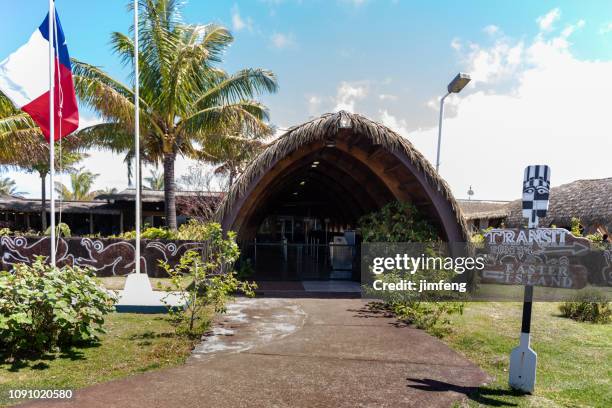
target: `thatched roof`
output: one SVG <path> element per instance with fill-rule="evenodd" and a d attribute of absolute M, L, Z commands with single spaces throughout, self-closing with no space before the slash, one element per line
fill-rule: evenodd
<path fill-rule="evenodd" d="M 58 200 L 56 203 L 56 211 L 59 212 L 61 207 L 61 211 L 65 213 L 82 213 L 86 214 L 90 213 L 101 214 L 119 214 L 119 210 L 113 208 L 103 201 L 78 201 Z M 41 199 L 31 199 L 2 194 L 0 197 L 0 211 L 4 211 L 30 213 L 40 213 L 42 208 Z M 48 212 L 50 209 L 50 202 L 48 198 L 45 205 Z"/>
<path fill-rule="evenodd" d="M 566 184 L 551 188 L 549 209 L 546 217 L 540 221 L 540 226 L 548 226 L 552 224 L 559 226 L 570 226 L 572 217 L 578 217 L 583 225 L 612 225 L 612 178 L 603 179 L 579 180 Z M 508 207 L 509 213 L 506 224 L 510 227 L 523 226 L 526 222 L 522 215 L 522 202 L 520 199 L 510 203 Z"/>
<path fill-rule="evenodd" d="M 458 200 L 459 205 L 461 208 L 464 216 L 466 220 L 483 219 L 505 218 L 508 214 L 508 201 L 495 201 L 473 200 Z"/>
<path fill-rule="evenodd" d="M 323 142 L 331 137 L 335 137 L 346 122 L 350 123 L 353 133 L 360 136 L 369 139 L 372 145 L 378 145 L 392 153 L 403 153 L 412 163 L 416 169 L 424 175 L 429 185 L 438 190 L 450 204 L 455 214 L 455 219 L 466 238 L 468 236 L 467 227 L 459 205 L 454 198 L 448 185 L 438 174 L 434 168 L 424 156 L 406 139 L 386 126 L 371 120 L 361 115 L 342 111 L 334 113 L 328 113 L 297 126 L 293 127 L 273 142 L 261 153 L 256 157 L 234 184 L 224 198 L 217 212 L 217 216 L 221 221 L 225 215 L 230 213 L 238 200 L 244 195 L 251 184 L 261 176 L 277 162 L 303 147 L 318 142 Z"/>
<path fill-rule="evenodd" d="M 135 202 L 136 190 L 133 188 L 128 188 L 116 193 L 107 193 L 99 195 L 95 197 L 97 200 L 120 201 L 128 201 Z M 221 192 L 201 191 L 176 191 L 176 198 L 188 197 L 209 198 L 215 200 L 219 199 L 225 194 Z M 143 188 L 141 194 L 141 202 L 164 202 L 164 190 L 152 190 Z"/>

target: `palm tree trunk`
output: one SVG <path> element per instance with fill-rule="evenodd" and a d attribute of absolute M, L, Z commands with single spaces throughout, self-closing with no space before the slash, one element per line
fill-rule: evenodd
<path fill-rule="evenodd" d="M 41 226 L 43 234 L 45 232 L 47 228 L 46 209 L 46 173 L 39 173 L 41 180 Z"/>
<path fill-rule="evenodd" d="M 175 174 L 175 166 L 176 154 L 174 153 L 164 154 L 163 164 L 164 168 L 164 187 L 165 207 L 166 227 L 171 230 L 177 230 L 176 207 L 176 197 Z"/>

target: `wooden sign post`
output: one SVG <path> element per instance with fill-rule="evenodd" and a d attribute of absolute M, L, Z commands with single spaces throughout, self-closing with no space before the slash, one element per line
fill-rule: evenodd
<path fill-rule="evenodd" d="M 530 330 L 533 294 L 533 285 L 525 285 L 520 345 L 512 350 L 510 357 L 509 385 L 513 388 L 532 393 L 535 387 L 536 376 L 537 354 L 530 346 Z M 523 186 L 523 216 L 528 219 L 528 228 L 537 229 L 538 219 L 545 216 L 548 208 L 550 185 L 550 168 L 546 166 L 528 166 L 525 170 Z"/>

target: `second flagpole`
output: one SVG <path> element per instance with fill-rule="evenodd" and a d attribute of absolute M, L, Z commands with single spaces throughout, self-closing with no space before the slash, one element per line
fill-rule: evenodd
<path fill-rule="evenodd" d="M 50 193 L 51 197 L 50 212 L 50 259 L 51 265 L 56 266 L 56 247 L 55 243 L 56 239 L 55 210 L 54 178 L 55 168 L 54 152 L 55 132 L 55 111 L 54 100 L 55 74 L 54 70 L 55 64 L 54 34 L 55 32 L 54 27 L 55 19 L 54 0 L 49 0 L 49 18 L 48 22 L 49 54 L 49 116 L 50 147 L 49 149 L 50 159 Z"/>
<path fill-rule="evenodd" d="M 135 169 L 136 188 L 135 211 L 135 228 L 136 234 L 135 257 L 135 270 L 138 275 L 140 272 L 140 251 L 141 221 L 141 208 L 140 203 L 141 199 L 140 188 L 140 151 L 139 128 L 139 58 L 138 54 L 139 46 L 138 39 L 139 35 L 138 6 L 138 0 L 134 0 L 134 87 L 135 91 L 134 93 L 135 115 L 134 141 L 135 145 Z"/>

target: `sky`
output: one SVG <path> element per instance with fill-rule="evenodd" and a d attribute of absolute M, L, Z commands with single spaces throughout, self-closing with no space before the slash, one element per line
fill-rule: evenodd
<path fill-rule="evenodd" d="M 463 91 L 446 99 L 440 171 L 458 198 L 465 198 L 471 185 L 475 199 L 507 200 L 520 198 L 523 169 L 528 164 L 549 164 L 553 186 L 579 179 L 611 177 L 612 128 L 610 98 L 612 91 L 612 1 L 526 1 L 498 2 L 484 1 L 320 0 L 275 0 L 219 1 L 190 0 L 182 9 L 183 20 L 193 24 L 217 23 L 228 27 L 236 38 L 221 67 L 229 72 L 248 67 L 270 68 L 278 78 L 279 92 L 259 98 L 270 108 L 271 122 L 281 131 L 324 113 L 342 109 L 359 113 L 388 126 L 412 142 L 434 164 L 436 154 L 439 101 L 448 83 L 459 71 L 469 73 L 473 79 Z M 55 0 L 72 57 L 102 67 L 118 80 L 127 81 L 131 68 L 123 66 L 109 45 L 111 31 L 127 32 L 132 20 L 125 0 Z M 24 43 L 43 20 L 48 2 L 44 0 L 0 0 L 5 19 L 0 27 L 0 60 Z M 122 157 L 94 150 L 82 165 L 98 174 L 94 188 L 127 187 L 127 171 Z M 6 172 L 1 176 L 14 178 L 27 197 L 40 197 L 40 182 L 36 175 L 19 172 Z M 82 127 L 97 122 L 96 113 L 82 109 Z M 179 158 L 176 177 L 184 174 L 193 162 Z"/>

